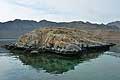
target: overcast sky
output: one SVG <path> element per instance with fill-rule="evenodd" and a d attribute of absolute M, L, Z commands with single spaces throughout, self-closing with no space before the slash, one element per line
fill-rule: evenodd
<path fill-rule="evenodd" d="M 34 20 L 39 21 L 43 19 L 47 19 L 47 20 L 60 22 L 67 21 L 88 21 L 98 23 L 107 23 L 113 21 L 120 20 L 120 0 L 0 0 L 0 22 L 3 22 L 16 19 L 21 19 L 26 20 L 26 19 L 30 20 Z"/>

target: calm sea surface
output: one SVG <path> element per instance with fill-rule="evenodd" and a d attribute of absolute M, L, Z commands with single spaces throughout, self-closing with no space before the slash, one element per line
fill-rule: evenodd
<path fill-rule="evenodd" d="M 112 51 L 108 51 L 103 53 L 93 53 L 77 58 L 63 57 L 56 55 L 49 55 L 45 54 L 37 55 L 25 55 L 19 53 L 21 52 L 11 52 L 2 48 L 0 48 L 0 80 L 120 80 L 120 52 L 116 50 L 120 49 L 119 45 L 118 47 L 117 45 L 117 49 L 116 48 L 112 48 Z M 12 40 L 1 39 L 3 40 L 0 40 L 0 45 L 5 44 L 8 42 L 14 42 L 14 40 L 10 41 Z M 114 52 L 115 51 L 117 52 Z"/>

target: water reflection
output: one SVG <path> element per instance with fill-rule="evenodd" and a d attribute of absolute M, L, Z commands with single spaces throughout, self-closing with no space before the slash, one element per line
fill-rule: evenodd
<path fill-rule="evenodd" d="M 22 54 L 18 54 L 21 52 L 15 51 L 14 50 L 14 54 L 12 55 L 17 56 L 18 59 L 25 65 L 29 65 L 36 69 L 37 70 L 42 70 L 40 69 L 44 70 L 49 73 L 56 74 L 63 74 L 61 73 L 66 72 L 70 70 L 74 70 L 75 66 L 79 64 L 80 63 L 82 63 L 91 59 L 97 58 L 98 56 L 102 54 L 102 52 L 100 53 L 93 53 L 85 54 L 81 56 L 77 57 L 65 57 L 53 54 L 43 53 L 45 54 L 33 54 L 35 55 L 31 54 L 24 54 L 26 53 Z"/>

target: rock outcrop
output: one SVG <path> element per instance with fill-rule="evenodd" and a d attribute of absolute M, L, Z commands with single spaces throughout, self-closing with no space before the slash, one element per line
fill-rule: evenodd
<path fill-rule="evenodd" d="M 93 33 L 90 33 L 84 30 L 82 30 L 71 28 L 44 28 L 42 29 L 36 29 L 32 31 L 21 36 L 18 40 L 16 44 L 17 47 L 35 47 L 39 48 L 40 47 L 45 48 L 64 49 L 72 50 L 76 50 L 80 49 L 80 46 L 83 46 L 84 43 L 84 46 L 93 45 L 100 44 L 104 44 L 101 38 L 92 34 Z"/>

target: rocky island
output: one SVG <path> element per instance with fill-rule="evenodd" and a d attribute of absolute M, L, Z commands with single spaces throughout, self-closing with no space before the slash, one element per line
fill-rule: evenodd
<path fill-rule="evenodd" d="M 46 52 L 65 55 L 73 55 L 91 52 L 101 51 L 105 51 L 109 49 L 109 47 L 115 45 L 113 44 L 107 43 L 101 38 L 97 36 L 96 36 L 89 32 L 85 30 L 83 30 L 72 28 L 58 28 L 53 27 L 49 28 L 36 29 L 21 36 L 19 38 L 15 44 L 10 46 L 7 45 L 6 47 L 9 49 L 16 50 L 14 49 L 21 50 L 22 50 L 26 52 L 33 53 L 37 53 Z"/>

